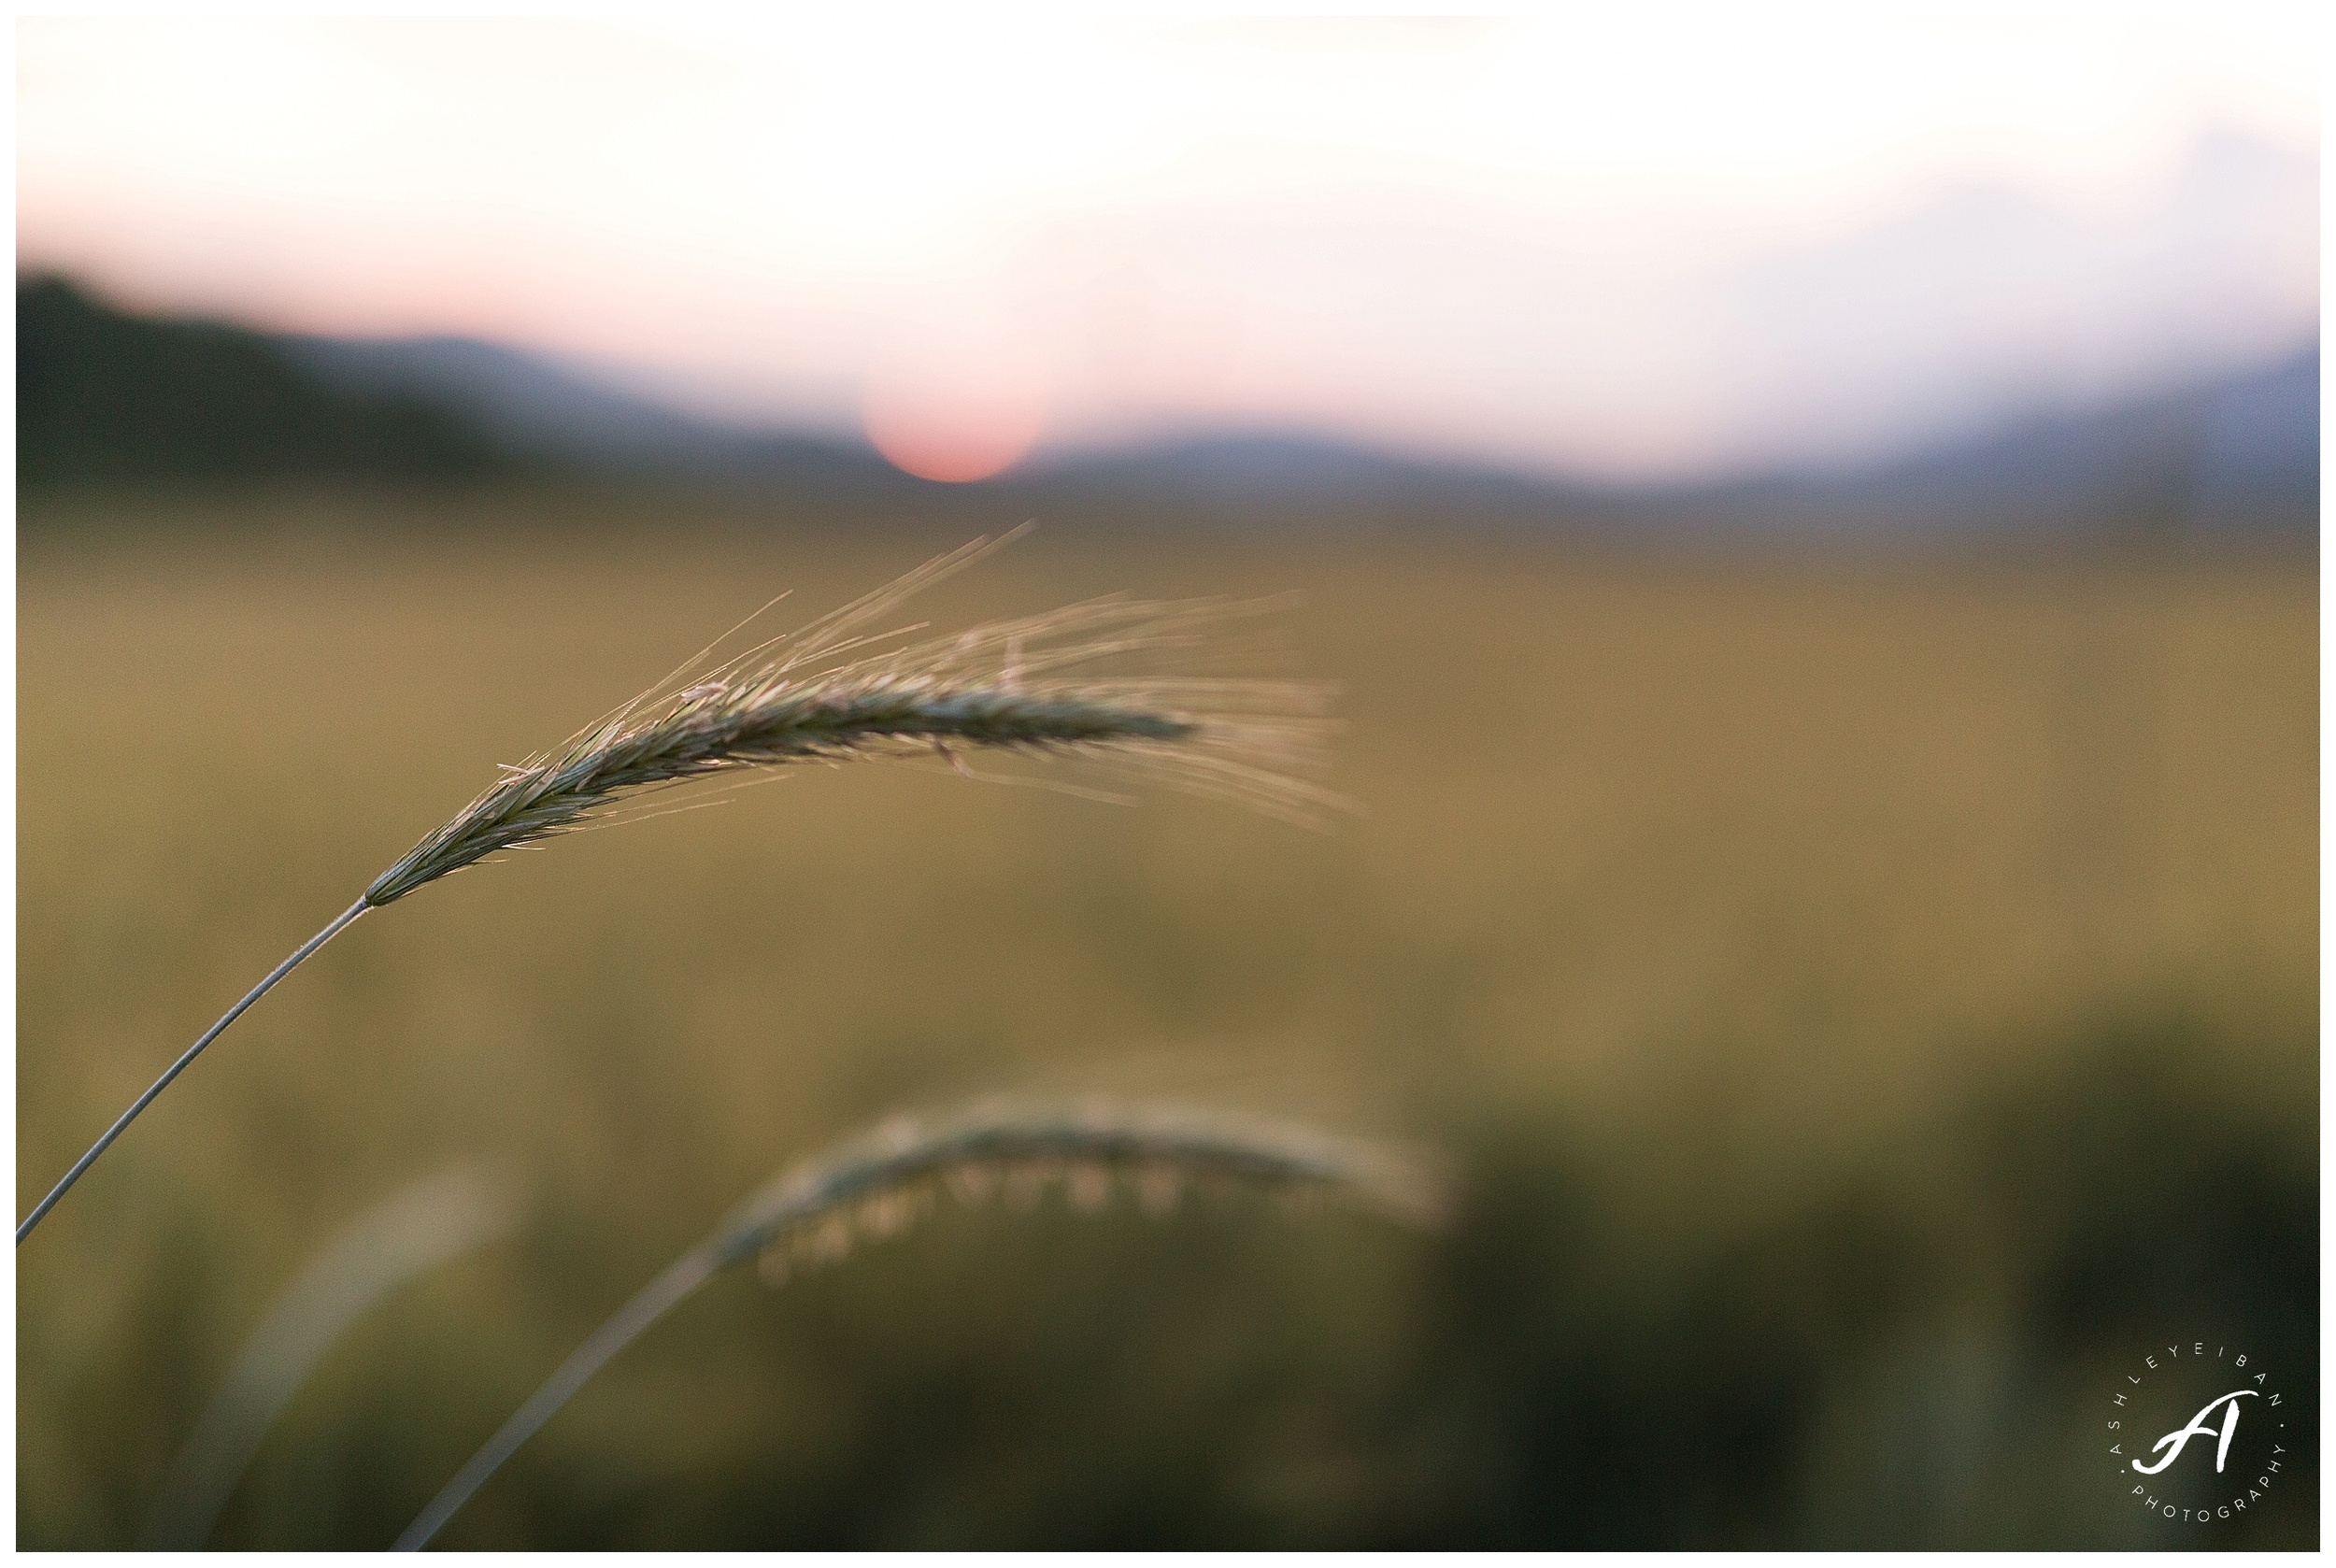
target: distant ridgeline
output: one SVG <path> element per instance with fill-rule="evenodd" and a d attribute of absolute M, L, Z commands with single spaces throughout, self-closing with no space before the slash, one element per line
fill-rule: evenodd
<path fill-rule="evenodd" d="M 217 323 L 135 317 L 108 308 L 64 280 L 35 278 L 19 287 L 20 489 L 130 483 L 215 484 L 273 478 L 438 481 L 528 477 L 721 489 L 762 506 L 787 502 L 809 517 L 965 519 L 974 531 L 1029 516 L 1164 526 L 1560 532 L 1609 541 L 2131 543 L 2257 539 L 2315 542 L 2318 501 L 2318 350 L 2311 345 L 2282 363 L 2091 410 L 2027 414 L 1851 471 L 1630 487 L 1571 483 L 1468 462 L 1410 458 L 1317 435 L 1246 432 L 1039 462 L 976 486 L 935 485 L 892 469 L 862 440 L 722 424 L 633 392 L 603 367 L 466 338 L 351 339 L 264 335 Z"/>
<path fill-rule="evenodd" d="M 18 482 L 21 491 L 76 484 L 235 480 L 297 477 L 431 480 L 481 478 L 507 472 L 515 462 L 500 444 L 457 414 L 413 394 L 340 389 L 301 368 L 269 337 L 223 324 L 138 317 L 113 310 L 61 278 L 21 278 L 18 294 Z"/>

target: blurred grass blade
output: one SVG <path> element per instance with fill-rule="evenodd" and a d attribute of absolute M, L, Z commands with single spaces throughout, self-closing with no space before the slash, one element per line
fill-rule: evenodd
<path fill-rule="evenodd" d="M 345 1225 L 280 1294 L 227 1374 L 166 1474 L 140 1544 L 145 1550 L 201 1548 L 271 1425 L 324 1355 L 356 1322 L 401 1285 L 512 1230 L 521 1208 L 507 1179 L 491 1167 L 463 1163 L 409 1185 Z"/>

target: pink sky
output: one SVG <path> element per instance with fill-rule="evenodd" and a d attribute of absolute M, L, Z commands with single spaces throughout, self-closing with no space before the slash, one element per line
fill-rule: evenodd
<path fill-rule="evenodd" d="M 2226 371 L 2291 350 L 2317 332 L 2316 19 L 2308 7 L 2030 7 L 1993 18 L 1918 21 L 1834 9 L 1642 11 L 1574 21 L 1053 21 L 933 15 L 862 26 L 807 10 L 771 21 L 21 21 L 18 27 L 20 264 L 70 270 L 129 302 L 333 334 L 460 333 L 579 357 L 703 410 L 820 430 L 862 430 L 904 467 L 961 478 L 1041 452 L 1245 423 L 1301 428 L 1557 472 L 1624 478 L 1853 460 L 2011 406 L 2083 402 Z"/>

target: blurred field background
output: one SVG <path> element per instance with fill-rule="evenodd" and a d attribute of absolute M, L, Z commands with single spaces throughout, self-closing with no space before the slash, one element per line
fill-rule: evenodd
<path fill-rule="evenodd" d="M 502 1158 L 523 1177 L 521 1232 L 401 1291 L 333 1352 L 268 1439 L 213 1538 L 221 1547 L 380 1547 L 589 1329 L 774 1169 L 885 1112 L 999 1089 L 1107 1090 L 1264 1110 L 1446 1147 L 1464 1173 L 1460 1211 L 1441 1233 L 1201 1203 L 1175 1216 L 954 1213 L 778 1291 L 727 1278 L 613 1365 L 453 1522 L 447 1545 L 482 1547 L 2151 1546 L 2184 1530 L 2123 1506 L 2089 1419 L 2115 1365 L 2165 1334 L 2229 1337 L 2304 1390 L 2317 1382 L 2314 579 L 2300 560 L 2122 555 L 2041 562 L 1630 555 L 1433 532 L 1194 541 L 1061 521 L 933 597 L 941 626 L 1090 595 L 1299 591 L 1288 663 L 1344 683 L 1338 787 L 1366 808 L 1325 835 L 1154 791 L 1133 808 L 961 780 L 938 763 L 803 770 L 719 807 L 603 832 L 464 876 L 360 925 L 243 1021 L 127 1137 L 24 1250 L 19 1280 L 19 1538 L 25 1547 L 121 1547 L 135 1536 L 169 1458 L 275 1291 L 356 1212 L 461 1154 Z M 782 587 L 799 621 L 977 532 L 973 512 L 822 528 L 715 501 L 490 492 L 431 501 L 319 490 L 221 501 L 81 497 L 27 505 L 20 558 L 19 1208 L 221 1006 L 491 774 L 611 706 Z M 2315 1543 L 2312 1453 L 2226 1545 Z"/>
<path fill-rule="evenodd" d="M 777 1289 L 725 1276 L 618 1358 L 452 1520 L 452 1547 L 2310 1547 L 2317 1546 L 2320 17 L 2199 3 L 2090 12 L 1576 9 L 1537 19 L 1058 19 L 985 8 L 896 22 L 805 7 L 544 19 L 26 18 L 17 27 L 18 1214 L 230 1003 L 496 775 L 640 691 L 777 591 L 796 626 L 978 535 L 1041 528 L 917 606 L 942 629 L 1098 595 L 1300 594 L 1242 667 L 1340 682 L 1337 789 L 1361 807 L 1323 834 L 1146 788 L 1131 806 L 959 777 L 941 761 L 814 769 L 467 873 L 363 920 L 252 1010 L 96 1164 L 17 1259 L 18 1544 L 120 1548 L 152 1528 L 180 1448 L 283 1291 L 382 1203 L 474 1160 L 509 1176 L 516 1228 L 389 1292 L 301 1381 L 207 1539 L 218 1547 L 383 1547 L 584 1337 L 772 1173 L 883 1116 L 1002 1090 L 1162 1097 L 1441 1150 L 1459 1188 L 1442 1229 L 1196 1196 L 1175 1213 L 957 1210 Z M 2140 1355 L 2180 1341 L 2233 1347 L 2291 1396 L 2237 1435 L 2288 1447 L 2279 1482 L 2232 1520 L 2146 1513 L 2102 1422 Z M 2201 1446 L 2156 1479 L 2180 1513 L 2216 1478 Z M 1109 787 L 1068 762 L 985 769 Z"/>

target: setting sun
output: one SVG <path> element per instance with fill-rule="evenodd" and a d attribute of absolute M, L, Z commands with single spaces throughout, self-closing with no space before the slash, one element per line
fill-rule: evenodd
<path fill-rule="evenodd" d="M 872 365 L 865 382 L 862 404 L 862 429 L 870 441 L 893 466 L 928 480 L 961 483 L 989 478 L 1011 467 L 1030 452 L 1045 428 L 1044 384 L 1032 368 L 999 353 L 985 357 L 925 355 Z"/>

